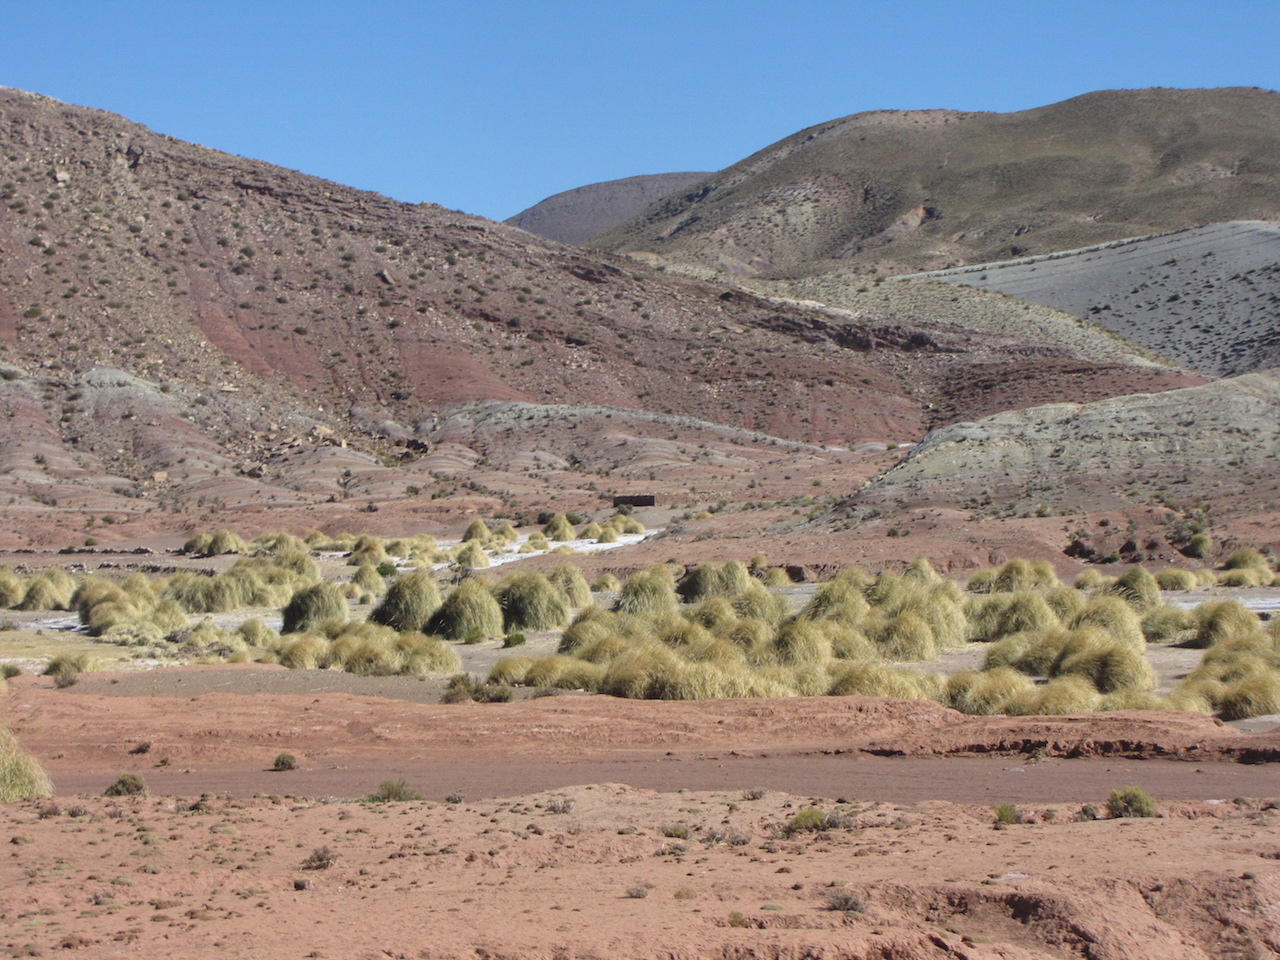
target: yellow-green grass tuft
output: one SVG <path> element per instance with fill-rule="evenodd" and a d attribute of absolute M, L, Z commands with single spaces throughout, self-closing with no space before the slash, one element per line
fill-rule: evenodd
<path fill-rule="evenodd" d="M 1252 674 L 1228 684 L 1218 700 L 1221 719 L 1230 721 L 1280 713 L 1280 671 L 1272 670 Z"/>
<path fill-rule="evenodd" d="M 1083 627 L 1095 627 L 1109 634 L 1116 639 L 1141 644 L 1144 640 L 1139 615 L 1123 600 L 1113 595 L 1101 594 L 1091 597 L 1073 619 L 1070 625 L 1074 630 Z"/>
<path fill-rule="evenodd" d="M 454 566 L 459 569 L 481 569 L 490 566 L 491 561 L 478 541 L 472 540 L 464 543 L 458 548 L 454 556 Z"/>
<path fill-rule="evenodd" d="M 639 615 L 656 615 L 675 610 L 678 603 L 673 575 L 664 564 L 631 575 L 623 585 L 615 609 L 623 613 Z"/>
<path fill-rule="evenodd" d="M 1186 591 L 1195 589 L 1198 585 L 1196 576 L 1190 571 L 1179 569 L 1166 569 L 1155 574 L 1155 579 L 1162 591 Z"/>
<path fill-rule="evenodd" d="M 877 696 L 904 699 L 932 699 L 938 696 L 941 690 L 941 678 L 935 674 L 927 674 L 878 662 L 865 662 L 833 663 L 829 668 L 830 683 L 827 692 L 830 696 Z"/>
<path fill-rule="evenodd" d="M 387 626 L 399 631 L 421 631 L 441 606 L 442 600 L 440 592 L 430 572 L 425 570 L 417 570 L 402 575 L 391 584 L 380 604 L 374 609 L 369 618 L 373 623 Z"/>
<path fill-rule="evenodd" d="M 0 728 L 0 805 L 52 795 L 53 789 L 52 782 L 37 760 L 22 748 L 15 735 L 7 728 Z"/>
<path fill-rule="evenodd" d="M 475 541 L 482 545 L 490 540 L 492 535 L 491 531 L 483 519 L 477 518 L 470 522 L 461 539 L 463 543 Z"/>
<path fill-rule="evenodd" d="M 1161 600 L 1161 589 L 1155 577 L 1140 566 L 1134 566 L 1124 574 L 1111 586 L 1110 591 L 1141 611 L 1147 610 L 1160 604 Z"/>
<path fill-rule="evenodd" d="M 531 630 L 535 631 L 555 629 L 564 626 L 568 620 L 568 606 L 563 592 L 547 577 L 539 573 L 517 573 L 504 578 L 495 589 L 494 594 L 503 612 L 504 628 L 507 632 Z"/>
<path fill-rule="evenodd" d="M 1205 648 L 1226 640 L 1259 632 L 1261 628 L 1261 622 L 1256 614 L 1236 601 L 1209 601 L 1194 609 L 1194 634 L 1187 642 L 1192 647 Z"/>
<path fill-rule="evenodd" d="M 1102 696 L 1086 677 L 1079 675 L 1070 675 L 1057 678 L 1011 700 L 1007 711 L 1012 715 L 1059 715 L 1088 713 L 1098 710 L 1103 701 Z"/>
<path fill-rule="evenodd" d="M 562 562 L 553 567 L 547 575 L 548 580 L 561 591 L 570 607 L 576 608 L 583 607 L 592 602 L 590 586 L 582 573 L 580 568 L 573 564 L 566 562 Z"/>
<path fill-rule="evenodd" d="M 968 671 L 955 674 L 946 681 L 941 700 L 948 706 L 966 714 L 983 715 L 1007 714 L 1011 706 L 1036 688 L 1034 682 L 1025 675 L 1009 667 L 1000 667 L 992 670 L 980 672 Z"/>
<path fill-rule="evenodd" d="M 349 615 L 348 603 L 335 587 L 325 582 L 296 591 L 282 612 L 283 625 L 282 632 L 287 634 L 307 630 L 329 621 L 345 621 Z"/>
<path fill-rule="evenodd" d="M 462 640 L 491 637 L 501 635 L 503 631 L 503 612 L 494 596 L 484 584 L 477 580 L 464 581 L 445 597 L 443 602 L 428 623 L 428 631 L 451 640 Z"/>
<path fill-rule="evenodd" d="M 1076 631 L 1062 649 L 1050 672 L 1054 676 L 1079 675 L 1087 678 L 1099 692 L 1106 694 L 1125 689 L 1150 689 L 1155 684 L 1155 674 L 1145 655 L 1145 644 L 1140 641 L 1124 640 L 1112 636 L 1102 637 L 1088 631 Z"/>
<path fill-rule="evenodd" d="M 573 526 L 564 514 L 560 513 L 555 515 L 543 528 L 542 533 L 549 540 L 559 542 L 573 540 L 576 536 Z"/>

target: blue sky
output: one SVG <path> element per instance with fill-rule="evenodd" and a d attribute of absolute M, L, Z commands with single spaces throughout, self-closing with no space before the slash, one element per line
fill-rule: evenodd
<path fill-rule="evenodd" d="M 399 0 L 219 0 L 63 0 L 41 3 L 0 0 L 0 83 L 115 112 L 167 134 L 414 202 L 426 200 L 501 220 L 551 194 L 583 184 L 644 173 L 720 169 L 808 125 L 869 109 L 942 107 L 1004 111 L 1030 108 L 1103 88 L 1245 86 L 1280 89 L 1280 19 L 1273 0 L 1065 0 L 936 0 L 778 0 L 649 0 L 474 0 L 446 3 Z"/>

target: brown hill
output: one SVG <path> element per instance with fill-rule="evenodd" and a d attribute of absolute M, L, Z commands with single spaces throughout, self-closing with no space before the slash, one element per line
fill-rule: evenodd
<path fill-rule="evenodd" d="M 1196 379 L 1164 368 L 1092 363 L 1068 348 L 923 322 L 857 317 L 816 304 L 774 301 L 718 281 L 681 276 L 626 259 L 537 244 L 524 231 L 424 204 L 410 205 L 165 137 L 116 116 L 13 90 L 0 92 L 0 399 L 0 491 L 9 496 L 11 526 L 22 538 L 60 511 L 73 529 L 79 512 L 162 528 L 223 510 L 297 512 L 288 522 L 317 526 L 333 517 L 309 508 L 368 509 L 425 497 L 494 509 L 530 498 L 534 487 L 589 499 L 619 461 L 566 442 L 593 432 L 680 441 L 693 420 L 816 445 L 919 436 L 941 417 L 970 417 L 1035 402 L 1183 385 Z M 457 406 L 478 403 L 584 406 L 576 417 L 551 416 L 493 437 L 439 436 L 440 425 Z M 425 453 L 443 441 L 468 447 L 477 461 L 499 456 L 510 468 L 484 477 L 483 489 L 460 490 Z M 549 452 L 568 465 L 561 471 L 535 469 Z M 984 376 L 1001 381 L 1000 392 L 974 390 Z M 768 454 L 775 441 L 757 437 L 746 445 Z M 729 472 L 745 493 L 751 472 Z"/>
<path fill-rule="evenodd" d="M 1038 109 L 1006 114 L 947 111 L 878 111 L 854 115 L 808 128 L 704 180 L 592 242 L 601 249 L 654 251 L 665 257 L 745 275 L 800 275 L 833 269 L 897 273 L 1038 254 L 1213 222 L 1280 218 L 1280 94 L 1259 89 L 1225 88 L 1208 90 L 1157 89 L 1097 92 Z"/>
<path fill-rule="evenodd" d="M 649 205 L 707 176 L 706 172 L 644 175 L 591 184 L 553 195 L 503 221 L 542 237 L 564 243 L 579 245 L 643 212 Z"/>

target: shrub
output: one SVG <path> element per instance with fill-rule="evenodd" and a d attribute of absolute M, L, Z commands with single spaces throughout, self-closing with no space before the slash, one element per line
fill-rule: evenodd
<path fill-rule="evenodd" d="M 1211 539 L 1207 534 L 1199 533 L 1191 537 L 1183 549 L 1183 553 L 1187 556 L 1199 559 L 1206 558 L 1212 552 L 1213 544 Z"/>
<path fill-rule="evenodd" d="M 867 908 L 867 904 L 864 898 L 856 892 L 839 889 L 831 889 L 824 891 L 823 897 L 829 910 L 841 912 L 848 914 L 859 914 L 865 912 Z"/>
<path fill-rule="evenodd" d="M 1010 705 L 1017 697 L 1024 696 L 1034 688 L 1034 682 L 1023 674 L 1009 667 L 999 667 L 982 673 L 970 671 L 955 674 L 946 681 L 942 699 L 945 704 L 964 713 L 979 715 L 993 715 L 1007 713 Z"/>
<path fill-rule="evenodd" d="M 470 702 L 511 702 L 514 698 L 514 691 L 510 686 L 468 674 L 458 674 L 451 678 L 441 699 L 441 703 L 452 704 Z"/>
<path fill-rule="evenodd" d="M 333 866 L 339 858 L 339 854 L 331 849 L 327 844 L 313 850 L 302 862 L 301 869 L 310 870 L 320 870 L 327 869 Z"/>
<path fill-rule="evenodd" d="M 1112 791 L 1107 804 L 1109 816 L 1115 818 L 1158 817 L 1155 799 L 1143 789 L 1135 786 L 1129 786 Z"/>
<path fill-rule="evenodd" d="M 1131 641 L 1100 637 L 1090 631 L 1077 631 L 1063 647 L 1050 672 L 1053 677 L 1074 674 L 1088 678 L 1100 692 L 1107 693 L 1124 689 L 1149 689 L 1154 685 L 1155 677 L 1153 670 L 1145 655 L 1145 645 Z"/>
<path fill-rule="evenodd" d="M 1144 637 L 1148 642 L 1169 642 L 1190 631 L 1195 622 L 1194 614 L 1190 611 L 1166 605 L 1160 605 L 1149 609 L 1142 619 L 1141 626 Z"/>
<path fill-rule="evenodd" d="M 381 782 L 377 789 L 366 798 L 370 802 L 408 802 L 421 800 L 422 796 L 410 787 L 404 778 L 393 780 L 385 780 Z"/>
<path fill-rule="evenodd" d="M 1144 642 L 1140 618 L 1130 606 L 1118 597 L 1109 595 L 1099 595 L 1090 598 L 1070 624 L 1073 629 L 1084 627 L 1096 627 L 1108 633 L 1117 640 L 1125 640 L 1140 644 Z"/>
<path fill-rule="evenodd" d="M 938 693 L 936 676 L 909 669 L 899 668 L 887 664 L 870 662 L 858 662 L 845 665 L 833 665 L 830 669 L 830 683 L 827 693 L 833 696 L 880 696 L 904 699 L 930 699 Z"/>
<path fill-rule="evenodd" d="M 546 576 L 536 573 L 513 574 L 500 582 L 494 592 L 496 598 L 502 610 L 504 626 L 507 631 L 546 630 L 564 626 L 568 619 L 568 610 L 564 595 Z"/>
<path fill-rule="evenodd" d="M 1072 674 L 1053 679 L 1048 683 L 1014 697 L 1007 703 L 1007 712 L 1012 715 L 1059 715 L 1088 713 L 1101 709 L 1105 701 L 1089 679 L 1083 676 Z"/>
<path fill-rule="evenodd" d="M 801 810 L 794 815 L 790 819 L 781 829 L 783 836 L 790 837 L 802 832 L 816 832 L 825 829 L 826 816 L 822 810 L 812 807 Z"/>
<path fill-rule="evenodd" d="M 996 823 L 1011 825 L 1021 824 L 1023 820 L 1022 814 L 1016 805 L 1012 804 L 1000 804 L 994 808 Z"/>
<path fill-rule="evenodd" d="M 738 595 L 746 591 L 752 581 L 747 567 L 739 561 L 731 561 L 722 565 L 714 564 L 703 564 L 693 569 L 683 577 L 677 588 L 678 595 L 686 602 L 691 603 L 717 596 L 729 597 Z"/>
<path fill-rule="evenodd" d="M 1270 571 L 1270 564 L 1266 556 L 1254 547 L 1246 547 L 1232 553 L 1222 565 L 1222 569 L 1226 571 L 1253 568 Z"/>
<path fill-rule="evenodd" d="M 54 794 L 52 782 L 37 760 L 24 750 L 12 732 L 0 726 L 0 805 Z"/>
<path fill-rule="evenodd" d="M 296 769 L 298 765 L 297 759 L 294 755 L 283 752 L 276 756 L 273 762 L 272 770 L 278 772 L 290 771 Z"/>
<path fill-rule="evenodd" d="M 104 790 L 104 796 L 109 797 L 144 795 L 149 792 L 146 783 L 140 775 L 132 773 L 124 773 L 112 784 Z"/>
<path fill-rule="evenodd" d="M 92 671 L 97 668 L 98 661 L 86 654 L 63 654 L 53 658 L 44 671 L 44 675 L 53 677 L 56 686 L 62 688 L 74 685 L 77 681 L 80 673 Z"/>
<path fill-rule="evenodd" d="M 443 602 L 428 623 L 428 631 L 453 640 L 462 640 L 475 636 L 486 637 L 497 636 L 503 633 L 503 612 L 497 601 L 484 584 L 477 580 L 466 580 L 445 597 Z"/>
<path fill-rule="evenodd" d="M 398 631 L 421 631 L 442 604 L 440 593 L 429 571 L 419 570 L 405 574 L 392 583 L 381 603 L 370 615 L 370 621 L 390 627 Z"/>
<path fill-rule="evenodd" d="M 335 587 L 325 582 L 296 591 L 283 611 L 283 633 L 293 633 L 303 631 L 330 621 L 345 621 L 349 615 L 349 608 L 346 600 Z"/>

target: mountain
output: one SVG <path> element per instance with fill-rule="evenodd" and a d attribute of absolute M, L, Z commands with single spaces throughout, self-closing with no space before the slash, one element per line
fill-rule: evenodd
<path fill-rule="evenodd" d="M 1041 108 L 1005 114 L 938 110 L 865 112 L 808 128 L 692 185 L 591 242 L 602 250 L 651 252 L 677 263 L 692 263 L 739 275 L 791 277 L 823 273 L 901 273 L 1040 254 L 1216 222 L 1280 218 L 1280 94 L 1251 87 L 1201 90 L 1151 89 L 1096 92 Z"/>
<path fill-rule="evenodd" d="M 424 204 L 412 205 L 166 137 L 111 114 L 8 89 L 0 92 L 0 454 L 0 495 L 9 497 L 8 530 L 18 538 L 65 536 L 86 522 L 164 528 L 239 511 L 259 526 L 349 524 L 352 511 L 512 510 L 547 503 L 590 505 L 622 481 L 613 471 L 643 461 L 641 450 L 662 444 L 660 463 L 636 474 L 652 487 L 686 497 L 696 474 L 746 497 L 752 470 L 713 466 L 875 440 L 919 437 L 933 424 L 1062 397 L 1084 399 L 1199 382 L 1183 372 L 1119 357 L 1104 362 L 1024 333 L 984 333 L 924 320 L 893 320 L 761 295 L 715 278 L 692 277 L 627 258 L 538 243 L 522 230 Z"/>
<path fill-rule="evenodd" d="M 587 185 L 553 195 L 504 221 L 538 236 L 564 243 L 580 245 L 641 213 L 651 204 L 709 175 L 704 173 L 672 173 L 637 176 Z"/>
<path fill-rule="evenodd" d="M 1249 221 L 1220 224 L 1037 257 L 959 268 L 922 275 L 931 279 L 996 291 L 1088 318 L 1179 363 L 1210 375 L 1226 375 L 1280 365 L 1280 333 L 1275 324 L 1280 296 L 1280 222 Z"/>

